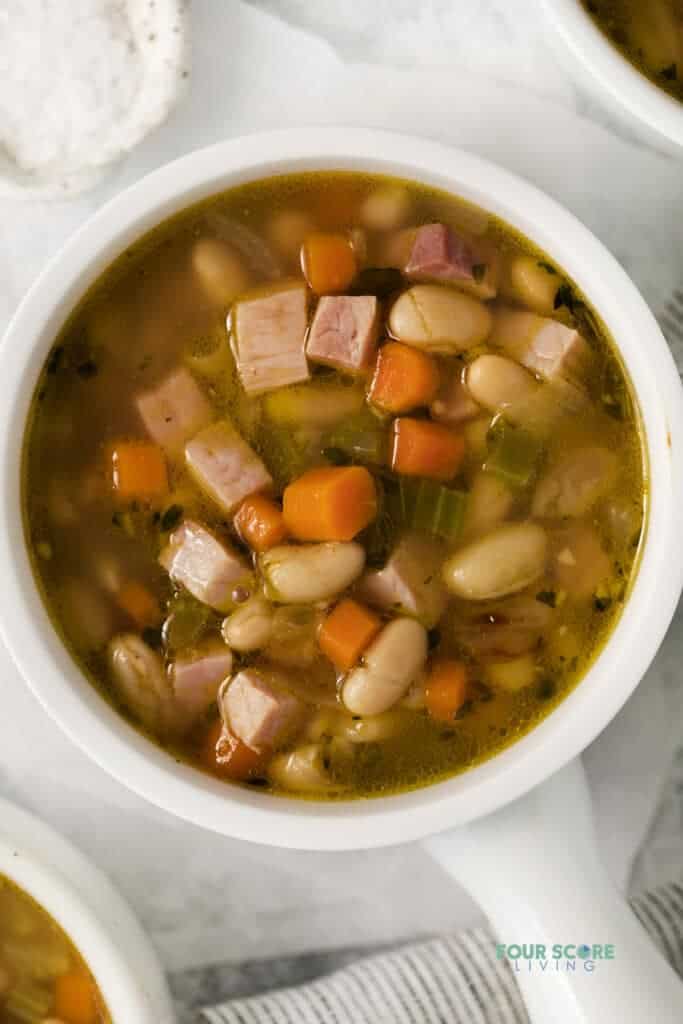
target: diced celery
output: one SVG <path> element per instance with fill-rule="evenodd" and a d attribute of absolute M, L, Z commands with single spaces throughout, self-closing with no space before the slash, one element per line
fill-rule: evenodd
<path fill-rule="evenodd" d="M 340 453 L 353 461 L 378 465 L 385 464 L 387 452 L 387 434 L 381 422 L 371 412 L 365 412 L 345 420 L 324 434 L 322 440 L 323 453 Z"/>
<path fill-rule="evenodd" d="M 411 480 L 401 479 L 394 503 L 394 513 L 405 525 L 448 541 L 455 541 L 462 531 L 466 501 L 466 494 L 460 491 L 448 488 L 430 480 Z"/>
<path fill-rule="evenodd" d="M 275 423 L 297 427 L 312 427 L 327 428 L 359 412 L 364 404 L 364 393 L 359 387 L 335 384 L 309 383 L 276 390 L 265 395 L 263 399 L 263 408 L 267 417 Z"/>
<path fill-rule="evenodd" d="M 489 433 L 488 454 L 483 467 L 485 471 L 492 473 L 509 486 L 515 488 L 522 488 L 528 485 L 536 472 L 541 451 L 541 444 L 532 434 L 523 428 L 513 426 L 505 421 L 499 420 Z"/>
<path fill-rule="evenodd" d="M 26 980 L 14 987 L 7 996 L 3 1005 L 4 1011 L 8 1016 L 8 1020 L 15 1021 L 19 1024 L 37 1024 L 46 1018 L 51 1006 L 52 998 L 49 990 L 30 981 Z"/>

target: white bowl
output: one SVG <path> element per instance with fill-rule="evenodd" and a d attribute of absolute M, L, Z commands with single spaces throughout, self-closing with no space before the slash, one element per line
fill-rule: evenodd
<path fill-rule="evenodd" d="M 131 912 L 106 878 L 75 849 L 60 836 L 41 822 L 4 800 L 0 800 L 0 872 L 33 897 L 52 917 L 66 933 L 84 958 L 97 983 L 111 1014 L 113 1024 L 171 1024 L 175 1019 L 165 978 L 155 954 Z"/>
<path fill-rule="evenodd" d="M 228 835 L 275 845 L 314 849 L 342 849 L 379 846 L 419 837 L 481 816 L 519 796 L 579 753 L 610 721 L 641 679 L 665 634 L 682 587 L 683 553 L 678 522 L 683 499 L 683 406 L 679 378 L 664 338 L 639 293 L 613 257 L 576 219 L 535 188 L 473 155 L 413 137 L 354 129 L 324 127 L 243 137 L 191 154 L 149 175 L 102 208 L 54 258 L 24 300 L 4 337 L 0 383 L 0 504 L 4 525 L 0 533 L 0 566 L 3 584 L 0 624 L 6 643 L 34 693 L 74 742 L 126 786 L 177 816 Z M 21 511 L 21 441 L 34 387 L 59 327 L 89 286 L 120 252 L 163 219 L 194 202 L 231 186 L 282 172 L 333 168 L 388 173 L 418 180 L 462 196 L 495 213 L 536 242 L 570 274 L 600 312 L 618 343 L 638 396 L 645 430 L 651 492 L 648 527 L 639 571 L 630 597 L 608 644 L 578 687 L 534 730 L 497 756 L 457 777 L 414 791 L 384 798 L 330 803 L 289 799 L 229 786 L 177 761 L 147 740 L 106 704 L 78 668 L 54 631 L 34 579 L 26 548 Z"/>
<path fill-rule="evenodd" d="M 573 55 L 590 74 L 601 91 L 643 125 L 649 137 L 662 137 L 677 147 L 683 145 L 683 104 L 654 84 L 630 62 L 606 37 L 577 0 L 542 0 L 547 16 Z"/>

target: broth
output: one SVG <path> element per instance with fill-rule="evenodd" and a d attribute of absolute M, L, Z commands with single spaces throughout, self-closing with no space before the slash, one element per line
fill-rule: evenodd
<path fill-rule="evenodd" d="M 647 491 L 637 408 L 618 356 L 598 319 L 560 267 L 506 225 L 452 195 L 406 181 L 360 174 L 317 172 L 253 182 L 191 207 L 139 241 L 105 272 L 62 329 L 41 375 L 26 436 L 24 490 L 27 539 L 48 610 L 75 658 L 105 698 L 175 756 L 226 780 L 271 791 L 334 799 L 384 794 L 438 780 L 488 758 L 536 725 L 580 680 L 616 623 L 634 573 Z"/>

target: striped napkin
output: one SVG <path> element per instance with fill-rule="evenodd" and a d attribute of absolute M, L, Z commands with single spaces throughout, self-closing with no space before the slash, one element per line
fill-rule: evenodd
<path fill-rule="evenodd" d="M 528 1018 L 508 960 L 496 960 L 494 935 L 486 928 L 478 928 L 452 937 L 440 938 L 359 961 L 301 987 L 280 989 L 254 998 L 239 999 L 199 1011 L 196 1024 L 526 1024 Z M 683 884 L 672 883 L 630 900 L 633 910 L 654 941 L 679 974 L 683 977 Z"/>

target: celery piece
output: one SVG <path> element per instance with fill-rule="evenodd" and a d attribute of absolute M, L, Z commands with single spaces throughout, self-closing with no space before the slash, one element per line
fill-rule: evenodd
<path fill-rule="evenodd" d="M 513 488 L 522 488 L 527 486 L 535 475 L 541 451 L 541 444 L 532 434 L 523 428 L 515 427 L 501 420 L 494 426 L 489 435 L 487 457 L 483 467 L 485 471 L 492 473 L 509 486 Z"/>
<path fill-rule="evenodd" d="M 466 501 L 466 494 L 460 491 L 448 488 L 430 480 L 408 480 L 402 479 L 394 503 L 394 513 L 405 525 L 448 541 L 455 541 L 462 531 Z"/>
<path fill-rule="evenodd" d="M 8 1016 L 8 1020 L 15 1021 L 19 1024 L 35 1024 L 46 1019 L 52 1003 L 52 996 L 49 990 L 33 982 L 25 980 L 13 988 L 5 998 L 4 1011 Z"/>
<path fill-rule="evenodd" d="M 323 454 L 334 453 L 333 461 L 337 461 L 336 456 L 340 453 L 350 460 L 375 465 L 385 464 L 387 449 L 386 432 L 381 423 L 370 413 L 361 414 L 351 417 L 325 433 L 322 439 Z"/>
<path fill-rule="evenodd" d="M 297 385 L 271 391 L 263 397 L 263 408 L 267 417 L 274 423 L 296 427 L 312 427 L 327 428 L 359 412 L 364 404 L 364 392 L 358 387 L 339 384 L 314 383 Z"/>

